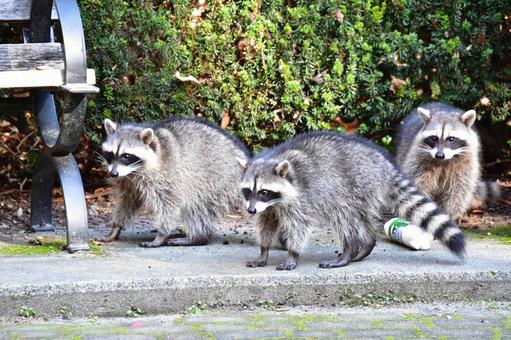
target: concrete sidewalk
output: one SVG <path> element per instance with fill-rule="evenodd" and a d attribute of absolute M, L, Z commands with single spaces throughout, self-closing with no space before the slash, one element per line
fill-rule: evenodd
<path fill-rule="evenodd" d="M 455 304 L 408 304 L 404 306 L 388 306 L 375 308 L 363 307 L 312 308 L 306 307 L 284 308 L 277 311 L 259 308 L 248 310 L 232 308 L 209 310 L 190 310 L 182 314 L 110 318 L 100 318 L 96 317 L 64 319 L 19 318 L 14 321 L 0 319 L 0 339 L 85 339 L 89 340 L 128 339 L 158 340 L 165 339 L 304 339 L 385 339 L 511 339 L 511 307 L 510 303 L 480 302 L 468 304 L 463 303 Z"/>
<path fill-rule="evenodd" d="M 384 240 L 379 241 L 372 254 L 363 261 L 339 269 L 322 269 L 317 266 L 320 261 L 336 256 L 337 245 L 327 235 L 313 240 L 301 257 L 297 269 L 289 272 L 276 271 L 274 267 L 286 258 L 286 251 L 270 250 L 269 266 L 262 268 L 246 268 L 244 262 L 258 256 L 259 250 L 250 234 L 227 232 L 218 236 L 210 245 L 199 247 L 167 247 L 148 249 L 138 247 L 136 242 L 152 238 L 154 234 L 127 230 L 118 242 L 103 246 L 104 255 L 62 253 L 50 256 L 0 257 L 0 304 L 3 316 L 16 316 L 23 305 L 35 309 L 38 315 L 57 316 L 64 308 L 75 316 L 102 315 L 125 315 L 129 308 L 139 308 L 149 314 L 180 312 L 200 302 L 212 306 L 236 306 L 259 305 L 271 300 L 271 304 L 329 306 L 346 306 L 383 301 L 409 302 L 448 301 L 475 301 L 486 300 L 507 301 L 511 300 L 511 245 L 491 240 L 468 239 L 468 258 L 462 263 L 437 242 L 429 251 L 416 252 Z"/>

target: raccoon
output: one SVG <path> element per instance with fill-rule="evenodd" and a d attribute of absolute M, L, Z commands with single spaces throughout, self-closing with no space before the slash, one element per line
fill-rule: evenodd
<path fill-rule="evenodd" d="M 142 207 L 148 208 L 152 213 L 157 234 L 153 241 L 139 243 L 144 247 L 157 247 L 163 245 L 202 245 L 207 243 L 213 231 L 213 225 L 219 217 L 232 209 L 242 206 L 243 201 L 239 188 L 239 181 L 242 172 L 236 159 L 248 160 L 251 155 L 245 146 L 234 136 L 216 126 L 201 120 L 186 118 L 173 118 L 150 125 L 136 124 L 119 125 L 106 118 L 104 122 L 107 137 L 102 146 L 104 160 L 110 174 L 115 180 L 115 197 L 117 201 L 114 208 L 112 233 L 101 241 L 110 242 L 118 238 L 122 228 L 130 223 Z M 180 221 L 184 224 L 185 238 L 172 237 L 171 233 L 178 225 Z"/>
<path fill-rule="evenodd" d="M 466 211 L 474 198 L 484 199 L 498 194 L 498 185 L 480 182 L 481 171 L 480 166 L 480 143 L 478 134 L 473 126 L 476 116 L 475 110 L 464 111 L 442 103 L 434 102 L 425 105 L 411 112 L 405 119 L 399 130 L 397 138 L 397 160 L 403 171 L 415 181 L 418 187 L 437 203 L 440 207 L 454 219 L 459 219 Z M 488 191 L 488 186 L 493 190 Z"/>
<path fill-rule="evenodd" d="M 240 185 L 245 201 L 245 208 L 249 214 L 257 214 L 259 230 L 260 257 L 245 264 L 249 267 L 266 266 L 270 244 L 277 238 L 284 240 L 288 253 L 287 261 L 277 266 L 276 270 L 291 270 L 296 267 L 299 254 L 303 250 L 314 227 L 333 226 L 343 250 L 342 256 L 318 264 L 322 268 L 344 267 L 352 261 L 359 261 L 369 255 L 376 243 L 375 234 L 377 229 L 381 229 L 381 216 L 388 208 L 401 218 L 410 220 L 439 239 L 456 255 L 463 257 L 465 246 L 463 234 L 448 216 L 444 213 L 401 172 L 388 153 L 365 139 L 332 132 L 312 132 L 299 135 L 271 149 L 260 153 L 247 163 L 240 159 L 240 163 L 244 169 Z"/>
<path fill-rule="evenodd" d="M 498 201 L 502 196 L 502 190 L 497 182 L 487 181 L 479 181 L 473 197 L 470 203 L 470 209 L 474 209 L 483 208 L 489 203 L 494 203 Z"/>

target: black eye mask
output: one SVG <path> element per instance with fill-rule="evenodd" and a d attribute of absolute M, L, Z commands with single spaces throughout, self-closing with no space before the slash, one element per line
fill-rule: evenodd
<path fill-rule="evenodd" d="M 126 166 L 131 165 L 140 161 L 140 158 L 132 154 L 124 153 L 119 157 L 121 164 L 126 165 Z"/>
<path fill-rule="evenodd" d="M 454 137 L 448 137 L 446 140 L 446 145 L 451 149 L 457 149 L 462 148 L 467 146 L 467 144 L 464 140 Z"/>
<path fill-rule="evenodd" d="M 436 147 L 436 146 L 438 142 L 438 137 L 434 136 L 429 136 L 423 140 L 423 143 L 429 147 L 432 148 Z"/>
<path fill-rule="evenodd" d="M 247 188 L 243 188 L 242 191 L 243 195 L 245 199 L 245 200 L 249 201 L 251 197 L 252 193 L 252 191 L 251 190 Z"/>
<path fill-rule="evenodd" d="M 119 157 L 115 156 L 114 152 L 109 151 L 111 152 L 103 152 L 103 156 L 108 163 L 111 164 L 114 160 L 115 159 L 119 161 L 122 165 L 128 166 L 141 161 L 142 160 L 138 157 L 132 154 L 124 153 Z"/>
<path fill-rule="evenodd" d="M 257 201 L 266 202 L 279 199 L 282 198 L 282 194 L 273 191 L 267 190 L 261 190 L 256 193 L 255 198 Z M 252 198 L 253 194 L 252 190 L 251 190 L 247 188 L 243 188 L 242 191 L 244 198 L 248 201 Z"/>
<path fill-rule="evenodd" d="M 274 200 L 279 199 L 283 196 L 280 193 L 268 190 L 261 190 L 257 192 L 257 199 L 262 202 L 268 202 Z"/>
<path fill-rule="evenodd" d="M 111 163 L 113 161 L 114 157 L 114 153 L 112 152 L 103 152 L 103 156 L 108 163 Z"/>

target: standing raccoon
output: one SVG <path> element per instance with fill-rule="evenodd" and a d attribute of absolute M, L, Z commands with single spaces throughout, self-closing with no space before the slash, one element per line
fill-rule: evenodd
<path fill-rule="evenodd" d="M 465 249 L 464 235 L 449 217 L 445 214 L 402 173 L 386 152 L 363 138 L 328 132 L 316 132 L 298 135 L 270 150 L 262 152 L 246 164 L 240 161 L 244 171 L 241 182 L 241 189 L 244 196 L 246 209 L 251 214 L 258 214 L 259 234 L 261 253 L 258 258 L 246 264 L 250 267 L 266 266 L 270 244 L 276 237 L 285 240 L 288 256 L 285 262 L 277 266 L 276 270 L 291 270 L 296 267 L 298 257 L 304 248 L 314 227 L 332 226 L 343 249 L 342 255 L 334 259 L 319 263 L 322 268 L 342 267 L 353 261 L 361 260 L 370 254 L 376 242 L 375 233 L 381 226 L 380 219 L 383 212 L 389 209 L 402 218 L 410 220 L 439 239 L 455 254 L 462 257 Z"/>
<path fill-rule="evenodd" d="M 119 125 L 106 118 L 104 122 L 107 137 L 102 146 L 104 156 L 110 176 L 115 178 L 116 203 L 113 216 L 113 228 L 111 234 L 102 241 L 109 242 L 119 237 L 121 229 L 130 223 L 142 206 L 150 209 L 158 233 L 153 241 L 140 243 L 144 247 L 157 247 L 163 245 L 205 245 L 213 231 L 213 226 L 219 217 L 235 207 L 241 205 L 243 200 L 239 191 L 239 179 L 242 173 L 236 159 L 246 160 L 251 156 L 245 146 L 231 134 L 211 124 L 198 120 L 182 118 L 174 118 L 148 125 L 132 124 Z M 171 233 L 178 225 L 179 221 L 183 222 L 186 238 L 170 238 Z"/>
<path fill-rule="evenodd" d="M 495 183 L 491 184 L 480 181 L 480 144 L 479 137 L 473 126 L 476 116 L 475 110 L 464 111 L 442 103 L 435 102 L 423 106 L 411 112 L 405 119 L 400 128 L 397 139 L 397 159 L 404 172 L 416 182 L 417 186 L 436 202 L 447 213 L 454 219 L 460 218 L 468 208 L 474 198 L 484 199 L 493 196 L 498 196 L 498 187 Z"/>

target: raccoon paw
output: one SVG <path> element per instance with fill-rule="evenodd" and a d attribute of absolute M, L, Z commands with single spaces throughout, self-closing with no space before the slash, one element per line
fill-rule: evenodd
<path fill-rule="evenodd" d="M 324 261 L 319 264 L 319 267 L 322 268 L 329 269 L 334 268 L 343 267 L 349 264 L 350 261 L 347 260 L 340 257 L 337 257 L 337 258 L 330 260 Z"/>
<path fill-rule="evenodd" d="M 150 241 L 151 242 L 148 241 L 144 242 L 140 242 L 139 245 L 140 247 L 149 248 L 161 247 L 163 245 L 160 242 Z"/>
<path fill-rule="evenodd" d="M 208 239 L 206 238 L 197 238 L 193 240 L 191 240 L 186 237 L 182 237 L 184 238 L 170 238 L 166 243 L 167 246 L 199 246 L 208 244 Z"/>
<path fill-rule="evenodd" d="M 102 243 L 109 243 L 114 241 L 115 240 L 119 240 L 122 227 L 116 226 L 114 225 L 112 229 L 110 234 L 108 236 L 99 238 L 94 238 L 94 241 Z"/>
<path fill-rule="evenodd" d="M 296 268 L 297 264 L 296 262 L 294 263 L 284 262 L 286 263 L 279 264 L 276 268 L 276 270 L 292 270 Z"/>
<path fill-rule="evenodd" d="M 246 262 L 246 266 L 249 267 L 263 267 L 267 265 L 267 261 L 265 260 L 256 259 L 256 260 Z"/>

